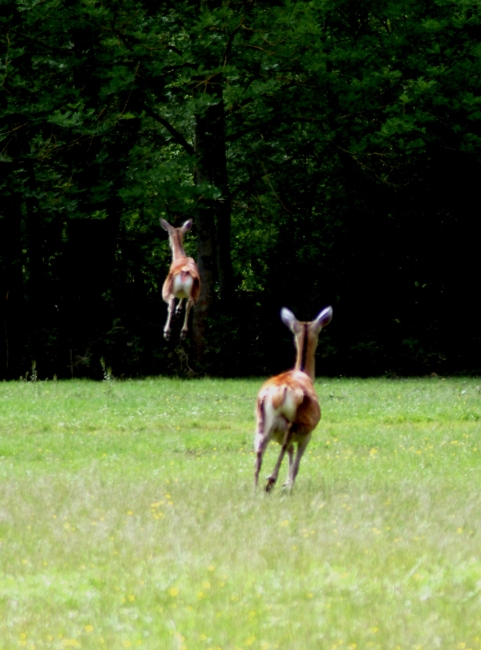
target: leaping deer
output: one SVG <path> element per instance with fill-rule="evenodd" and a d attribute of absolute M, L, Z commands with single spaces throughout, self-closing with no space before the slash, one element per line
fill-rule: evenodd
<path fill-rule="evenodd" d="M 332 307 L 327 307 L 311 322 L 299 322 L 290 310 L 283 308 L 281 312 L 281 318 L 294 334 L 297 355 L 294 369 L 280 374 L 271 378 L 264 383 L 258 394 L 256 412 L 257 424 L 254 445 L 257 456 L 256 461 L 254 482 L 257 486 L 264 453 L 270 440 L 273 439 L 281 445 L 281 450 L 274 470 L 267 480 L 265 491 L 270 492 L 277 480 L 280 467 L 286 450 L 289 458 L 289 466 L 286 486 L 292 490 L 298 471 L 301 459 L 310 440 L 312 432 L 319 422 L 321 415 L 319 403 L 313 384 L 315 376 L 315 354 L 320 332 L 331 320 L 333 312 Z M 294 446 L 297 442 L 297 452 L 294 460 Z"/>
<path fill-rule="evenodd" d="M 192 227 L 192 220 L 188 220 L 179 228 L 175 228 L 165 220 L 160 218 L 160 226 L 169 233 L 169 242 L 172 252 L 172 261 L 169 272 L 162 289 L 162 298 L 168 305 L 168 311 L 167 320 L 164 327 L 164 338 L 169 341 L 171 321 L 175 305 L 175 299 L 179 298 L 179 302 L 175 310 L 177 314 L 182 310 L 182 300 L 187 299 L 184 322 L 181 332 L 181 338 L 185 339 L 188 329 L 188 321 L 191 308 L 198 298 L 201 284 L 198 268 L 193 258 L 187 257 L 183 245 L 184 234 Z"/>

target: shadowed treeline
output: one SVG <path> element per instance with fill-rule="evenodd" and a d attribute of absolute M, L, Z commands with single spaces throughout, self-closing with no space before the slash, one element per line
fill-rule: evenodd
<path fill-rule="evenodd" d="M 44 2 L 25 6 L 6 0 L 0 21 L 2 102 L 0 106 L 0 378 L 17 379 L 35 367 L 39 377 L 102 377 L 101 358 L 117 377 L 162 374 L 237 376 L 272 374 L 293 366 L 294 348 L 278 317 L 281 307 L 292 309 L 301 320 L 311 320 L 323 306 L 332 305 L 335 316 L 318 349 L 318 374 L 347 375 L 477 373 L 481 368 L 481 338 L 477 324 L 477 186 L 481 171 L 479 134 L 481 23 L 477 3 L 352 2 L 274 3 L 240 1 L 189 3 L 124 0 L 109 8 L 93 4 Z M 186 341 L 180 342 L 181 319 L 174 320 L 170 342 L 161 336 L 167 312 L 160 291 L 171 261 L 167 239 L 159 224 L 160 216 L 176 227 L 192 218 L 193 234 L 186 243 L 186 254 L 196 259 L 203 283 Z"/>

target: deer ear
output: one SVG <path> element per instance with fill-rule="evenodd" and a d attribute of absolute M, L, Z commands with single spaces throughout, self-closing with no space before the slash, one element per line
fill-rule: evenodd
<path fill-rule="evenodd" d="M 192 228 L 193 222 L 192 220 L 187 220 L 183 225 L 181 229 L 184 234 Z"/>
<path fill-rule="evenodd" d="M 165 220 L 161 218 L 160 219 L 160 224 L 162 228 L 166 231 L 170 233 L 172 226 Z"/>
<path fill-rule="evenodd" d="M 317 331 L 319 331 L 331 322 L 333 314 L 332 306 L 330 306 L 321 311 L 317 318 L 313 322 Z"/>
<path fill-rule="evenodd" d="M 286 308 L 282 308 L 281 313 L 281 318 L 285 325 L 293 332 L 295 331 L 295 327 L 297 323 L 297 320 L 293 313 L 290 310 Z"/>

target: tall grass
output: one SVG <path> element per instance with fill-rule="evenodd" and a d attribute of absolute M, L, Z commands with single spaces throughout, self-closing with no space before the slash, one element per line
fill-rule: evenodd
<path fill-rule="evenodd" d="M 324 414 L 304 457 L 294 492 L 288 496 L 277 486 L 271 495 L 253 491 L 253 409 L 260 380 L 243 381 L 155 379 L 123 382 L 25 382 L 0 384 L 0 648 L 109 648 L 260 650 L 275 649 L 475 649 L 481 647 L 481 389 L 478 380 L 321 380 L 316 383 Z M 269 446 L 262 471 L 266 476 L 272 469 L 280 447 Z"/>

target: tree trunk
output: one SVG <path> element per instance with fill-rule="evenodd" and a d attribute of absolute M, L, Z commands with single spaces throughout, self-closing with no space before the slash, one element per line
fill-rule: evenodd
<path fill-rule="evenodd" d="M 43 352 L 43 331 L 45 327 L 45 316 L 49 299 L 44 260 L 44 237 L 42 212 L 36 195 L 38 191 L 35 166 L 31 159 L 24 162 L 27 172 L 28 193 L 25 198 L 26 218 L 27 269 L 28 275 L 26 286 L 27 304 L 27 335 L 30 342 L 29 353 L 32 361 L 38 361 L 39 357 Z"/>
<path fill-rule="evenodd" d="M 206 331 L 207 319 L 211 312 L 215 298 L 216 264 L 216 248 L 215 225 L 212 201 L 206 200 L 201 200 L 198 205 L 196 220 L 197 230 L 197 262 L 201 279 L 201 289 L 198 301 L 195 306 L 192 326 L 195 354 L 198 364 L 204 360 L 206 345 Z M 205 120 L 199 116 L 196 120 L 196 126 L 194 142 L 194 147 L 198 160 L 195 169 L 195 185 L 202 186 L 210 181 L 204 164 L 206 147 Z"/>
<path fill-rule="evenodd" d="M 231 228 L 231 202 L 228 184 L 226 157 L 225 116 L 222 95 L 222 76 L 218 75 L 208 87 L 209 91 L 217 96 L 218 102 L 207 109 L 204 115 L 196 117 L 194 148 L 197 159 L 195 171 L 195 182 L 198 187 L 210 185 L 220 190 L 222 197 L 216 200 L 200 198 L 198 208 L 197 224 L 198 230 L 198 264 L 202 282 L 201 294 L 194 310 L 193 335 L 196 359 L 201 363 L 204 359 L 206 344 L 206 328 L 207 318 L 211 315 L 215 300 L 215 283 L 218 281 L 221 307 L 224 310 L 229 303 L 233 292 L 233 281 L 230 234 Z"/>
<path fill-rule="evenodd" d="M 20 197 L 14 193 L 8 200 L 4 202 L 2 219 L 0 218 L 0 357 L 0 379 L 7 379 L 17 378 L 21 372 L 23 315 L 23 287 L 21 249 L 21 208 Z"/>
<path fill-rule="evenodd" d="M 230 234 L 231 230 L 231 200 L 228 182 L 225 133 L 225 115 L 222 95 L 218 103 L 210 108 L 207 116 L 209 120 L 207 127 L 210 140 L 207 153 L 207 160 L 209 168 L 209 180 L 221 193 L 221 198 L 213 203 L 216 226 L 216 255 L 220 300 L 223 307 L 229 302 L 233 289 L 232 285 L 233 277 L 232 270 Z"/>

